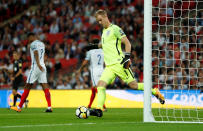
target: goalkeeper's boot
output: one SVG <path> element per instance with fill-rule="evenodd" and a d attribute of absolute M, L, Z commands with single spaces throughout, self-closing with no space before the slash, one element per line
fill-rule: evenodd
<path fill-rule="evenodd" d="M 10 107 L 10 109 L 18 112 L 21 112 L 21 109 L 19 107 L 15 107 L 14 106 Z"/>
<path fill-rule="evenodd" d="M 160 103 L 163 104 L 165 103 L 165 98 L 164 97 L 160 92 L 158 88 L 155 89 L 156 91 L 155 97 L 158 99 L 159 99 Z"/>
<path fill-rule="evenodd" d="M 90 115 L 93 116 L 102 117 L 103 115 L 103 113 L 101 109 L 90 109 L 89 112 L 90 110 Z"/>

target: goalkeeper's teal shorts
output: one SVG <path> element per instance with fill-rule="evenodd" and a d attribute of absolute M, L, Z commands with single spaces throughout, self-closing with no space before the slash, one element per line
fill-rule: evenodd
<path fill-rule="evenodd" d="M 134 76 L 131 69 L 130 68 L 128 69 L 123 68 L 123 67 L 124 66 L 119 63 L 115 64 L 106 66 L 100 78 L 100 80 L 101 80 L 107 83 L 107 84 L 111 84 L 115 79 L 117 76 L 121 79 L 128 84 L 129 83 L 135 80 Z"/>

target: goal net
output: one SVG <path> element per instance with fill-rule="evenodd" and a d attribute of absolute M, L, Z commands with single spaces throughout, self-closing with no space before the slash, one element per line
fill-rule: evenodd
<path fill-rule="evenodd" d="M 145 20 L 144 18 L 145 23 L 144 52 L 144 75 L 145 89 L 144 100 L 145 106 L 144 113 L 144 121 L 149 122 L 192 122 L 203 123 L 203 94 L 201 90 L 203 86 L 203 1 L 199 0 L 153 0 L 153 2 L 149 1 L 145 2 Z M 157 99 L 149 94 L 151 94 L 149 87 L 158 88 L 160 89 L 166 100 L 165 104 L 161 105 Z"/>

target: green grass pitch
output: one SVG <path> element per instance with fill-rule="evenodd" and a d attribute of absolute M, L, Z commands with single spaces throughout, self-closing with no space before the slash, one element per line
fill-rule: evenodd
<path fill-rule="evenodd" d="M 143 130 L 152 131 L 174 131 L 178 130 L 179 131 L 199 131 L 203 129 L 203 124 L 199 124 L 171 123 L 143 123 L 143 109 L 110 109 L 106 112 L 104 112 L 104 116 L 101 118 L 93 117 L 93 116 L 86 119 L 80 119 L 76 118 L 75 113 L 75 108 L 55 108 L 53 113 L 44 113 L 45 108 L 29 108 L 24 110 L 20 113 L 6 109 L 0 109 L 0 131 L 78 131 L 134 131 L 145 131 Z"/>

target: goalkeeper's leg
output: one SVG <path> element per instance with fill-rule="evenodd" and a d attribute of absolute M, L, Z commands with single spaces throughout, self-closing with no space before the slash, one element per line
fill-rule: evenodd
<path fill-rule="evenodd" d="M 116 75 L 118 75 L 121 79 L 127 83 L 128 83 L 129 87 L 136 90 L 144 90 L 144 84 L 142 83 L 137 83 L 137 82 L 134 77 L 132 70 L 129 68 L 127 69 L 123 68 L 123 66 L 119 64 L 114 66 L 113 67 L 114 71 Z M 163 104 L 165 103 L 165 99 L 158 89 L 152 89 L 152 94 L 157 97 L 158 100 L 159 98 L 160 103 Z"/>
<path fill-rule="evenodd" d="M 151 89 L 153 95 L 158 99 L 159 99 L 160 103 L 163 104 L 165 103 L 165 98 L 164 97 L 160 92 L 158 88 L 154 88 L 156 89 Z M 144 90 L 144 83 L 137 83 L 135 79 L 134 81 L 130 82 L 129 85 L 132 89 L 140 90 Z"/>
<path fill-rule="evenodd" d="M 90 115 L 100 117 L 104 116 L 103 115 L 102 111 L 104 110 L 103 106 L 105 102 L 106 98 L 106 88 L 105 88 L 107 84 L 103 81 L 99 81 L 98 84 L 97 91 L 98 95 L 97 93 L 98 97 L 98 102 L 97 109 L 90 109 Z"/>
<path fill-rule="evenodd" d="M 98 81 L 97 90 L 98 102 L 97 109 L 94 109 L 90 110 L 90 115 L 101 117 L 103 115 L 102 111 L 104 110 L 103 104 L 104 105 L 106 98 L 106 86 L 114 80 L 116 76 L 114 72 L 112 70 L 113 66 L 112 68 L 110 67 L 106 67 L 103 72 L 101 77 L 100 78 L 99 83 Z"/>

